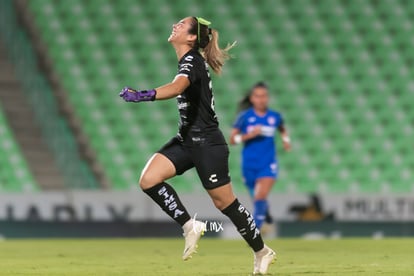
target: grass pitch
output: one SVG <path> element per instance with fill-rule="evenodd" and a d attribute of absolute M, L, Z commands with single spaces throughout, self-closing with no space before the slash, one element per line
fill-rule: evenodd
<path fill-rule="evenodd" d="M 189 261 L 181 261 L 184 239 L 115 239 L 77 240 L 73 239 L 61 240 L 9 240 L 0 242 L 0 275 L 77 275 L 161 275 L 166 276 L 181 275 L 251 275 L 253 258 L 250 250 L 243 241 L 211 239 L 205 238 L 199 242 L 199 252 Z M 272 265 L 269 272 L 273 275 L 414 275 L 414 239 L 385 239 L 381 240 L 363 239 L 322 240 L 312 241 L 298 239 L 279 239 L 266 242 L 278 252 L 278 261 Z"/>

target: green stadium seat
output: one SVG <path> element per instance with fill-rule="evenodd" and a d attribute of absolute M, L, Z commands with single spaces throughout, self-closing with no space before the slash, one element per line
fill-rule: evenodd
<path fill-rule="evenodd" d="M 0 193 L 5 192 L 15 192 L 34 191 L 38 190 L 38 186 L 34 179 L 16 142 L 4 116 L 2 109 L 0 108 L 0 184 Z"/>
<path fill-rule="evenodd" d="M 293 186 L 298 192 L 316 192 L 321 190 L 336 193 L 348 192 L 354 189 L 368 193 L 385 191 L 400 192 L 411 190 L 413 185 L 398 177 L 413 169 L 413 164 L 405 152 L 412 143 L 408 137 L 413 131 L 412 123 L 414 115 L 411 106 L 414 90 L 411 80 L 414 75 L 409 69 L 414 62 L 414 55 L 410 49 L 413 32 L 409 1 L 395 3 L 390 1 L 263 1 L 259 3 L 248 0 L 237 2 L 212 1 L 196 3 L 188 0 L 171 3 L 165 0 L 147 1 L 103 1 L 30 1 L 29 6 L 35 17 L 38 28 L 48 30 L 41 33 L 47 43 L 55 68 L 60 76 L 75 110 L 115 189 L 129 189 L 130 179 L 135 179 L 147 158 L 176 132 L 178 115 L 173 102 L 160 102 L 154 105 L 128 105 L 119 100 L 116 94 L 125 85 L 141 88 L 150 88 L 172 80 L 176 62 L 174 52 L 166 42 L 172 23 L 189 14 L 205 16 L 220 30 L 223 45 L 227 41 L 238 40 L 239 44 L 233 52 L 236 57 L 227 64 L 222 78 L 213 77 L 217 110 L 226 137 L 234 119 L 237 102 L 255 81 L 266 80 L 271 87 L 274 106 L 283 112 L 292 135 L 293 151 L 286 155 L 280 148 L 281 177 L 274 191 L 281 192 L 291 191 Z M 174 181 L 179 190 L 190 192 L 199 189 L 191 184 L 192 173 Z M 386 165 L 392 152 L 398 154 L 398 160 L 405 165 L 398 169 Z M 231 158 L 232 176 L 240 183 L 238 158 Z M 236 183 L 236 190 L 244 191 L 244 186 Z M 383 153 L 374 160 L 374 151 Z M 99 97 L 93 97 L 87 93 L 99 93 Z M 384 108 L 392 99 L 392 108 Z M 391 149 L 386 141 L 394 141 Z M 397 14 L 396 9 L 401 9 L 403 14 Z M 117 155 L 119 164 L 112 159 Z M 403 129 L 408 135 L 401 135 Z"/>

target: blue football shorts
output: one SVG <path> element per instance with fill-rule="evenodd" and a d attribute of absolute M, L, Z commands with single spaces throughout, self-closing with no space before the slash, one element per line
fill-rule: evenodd
<path fill-rule="evenodd" d="M 250 195 L 252 196 L 254 195 L 254 191 L 255 185 L 258 179 L 266 177 L 277 179 L 278 173 L 278 166 L 277 161 L 273 163 L 269 164 L 261 168 L 254 168 L 244 167 L 243 166 L 242 171 L 244 182 L 245 184 L 248 189 Z"/>

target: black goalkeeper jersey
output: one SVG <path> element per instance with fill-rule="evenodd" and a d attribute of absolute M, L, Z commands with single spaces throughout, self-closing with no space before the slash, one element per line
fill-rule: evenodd
<path fill-rule="evenodd" d="M 206 133 L 218 130 L 218 122 L 216 114 L 214 110 L 214 98 L 212 90 L 212 84 L 207 63 L 198 51 L 194 50 L 189 50 L 180 60 L 178 66 L 178 73 L 176 77 L 181 76 L 188 77 L 190 84 L 184 92 L 177 96 L 177 103 L 180 117 L 179 128 L 179 136 L 184 142 L 190 139 L 194 141 L 204 136 L 200 133 Z"/>

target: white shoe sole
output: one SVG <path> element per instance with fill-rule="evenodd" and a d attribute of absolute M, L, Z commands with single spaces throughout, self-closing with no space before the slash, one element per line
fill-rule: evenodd
<path fill-rule="evenodd" d="M 203 230 L 202 230 L 199 232 L 194 232 L 193 230 L 187 235 L 192 235 L 191 239 L 195 241 L 190 243 L 192 244 L 191 245 L 185 247 L 182 258 L 185 261 L 191 259 L 193 254 L 196 253 L 197 253 L 198 243 L 201 237 L 202 236 L 203 236 L 205 231 Z M 187 237 L 184 238 L 187 239 Z M 187 245 L 187 242 L 186 243 Z"/>
<path fill-rule="evenodd" d="M 260 265 L 257 272 L 257 270 L 253 272 L 253 275 L 264 275 L 268 274 L 268 270 L 271 264 L 275 263 L 275 262 L 277 259 L 277 254 L 272 249 L 271 252 L 262 257 L 262 262 L 260 263 L 263 263 L 263 258 L 269 259 L 270 260 L 265 260 L 266 264 L 267 263 L 266 267 L 261 269 Z"/>

